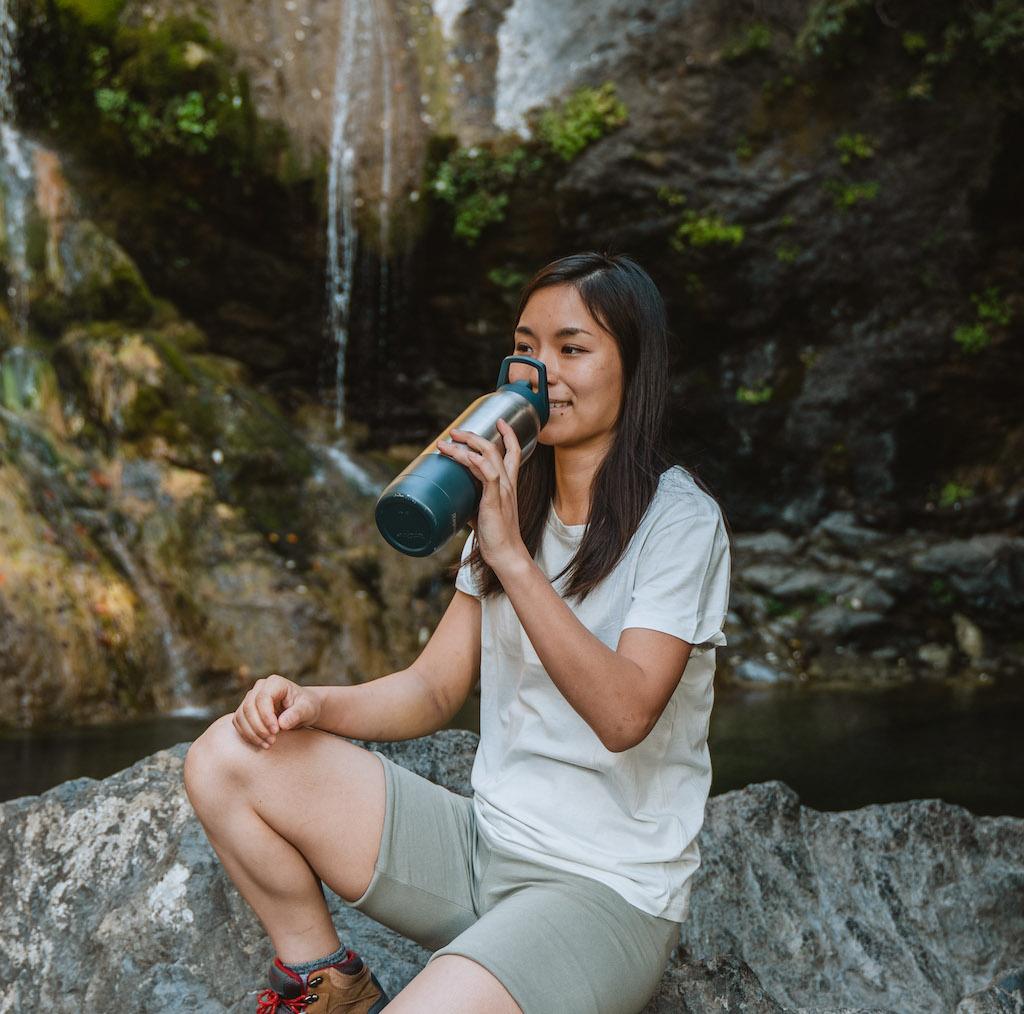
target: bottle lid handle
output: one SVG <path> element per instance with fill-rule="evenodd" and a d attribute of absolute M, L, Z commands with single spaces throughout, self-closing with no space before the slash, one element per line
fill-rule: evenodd
<path fill-rule="evenodd" d="M 532 402 L 537 410 L 542 428 L 547 422 L 550 415 L 550 408 L 548 396 L 546 367 L 544 363 L 532 357 L 521 355 L 510 355 L 503 359 L 500 367 L 496 384 L 496 389 L 509 384 L 508 377 L 510 365 L 517 362 L 532 366 L 538 371 L 538 391 L 534 392 L 530 385 L 522 381 L 514 382 L 511 386 L 515 387 Z"/>

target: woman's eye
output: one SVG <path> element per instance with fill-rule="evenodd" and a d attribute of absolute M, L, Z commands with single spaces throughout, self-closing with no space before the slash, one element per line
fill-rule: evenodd
<path fill-rule="evenodd" d="M 514 354 L 531 354 L 531 348 L 528 344 L 520 342 L 515 344 L 514 349 Z M 584 348 L 571 345 L 567 345 L 562 348 L 563 353 L 566 353 L 572 356 L 587 351 Z"/>

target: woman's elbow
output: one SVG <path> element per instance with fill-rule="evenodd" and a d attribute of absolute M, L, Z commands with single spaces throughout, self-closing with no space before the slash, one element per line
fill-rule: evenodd
<path fill-rule="evenodd" d="M 599 738 L 605 749 L 612 753 L 621 753 L 633 748 L 643 742 L 652 730 L 657 719 L 651 719 L 647 717 L 640 717 L 632 720 L 628 719 L 617 722 L 614 727 L 598 733 Z"/>

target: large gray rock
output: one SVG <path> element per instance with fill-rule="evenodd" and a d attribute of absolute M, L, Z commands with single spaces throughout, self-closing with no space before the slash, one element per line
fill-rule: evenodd
<path fill-rule="evenodd" d="M 712 799 L 703 839 L 704 859 L 681 949 L 646 1013 L 737 1011 L 771 1014 L 793 1004 L 807 1011 L 878 1008 L 902 1011 L 952 1011 L 963 994 L 962 1014 L 1019 1011 L 1022 977 L 1009 973 L 1024 960 L 1024 820 L 974 817 L 962 809 L 935 802 L 896 804 L 836 815 L 804 809 L 787 787 L 773 782 Z M 101 782 L 82 779 L 0 807 L 0 1011 L 17 1010 L 30 997 L 32 1010 L 187 1010 L 203 1014 L 251 1011 L 272 953 L 262 929 L 225 876 L 181 790 L 183 744 Z M 342 938 L 364 954 L 393 993 L 418 972 L 428 953 L 330 898 Z M 464 793 L 477 737 L 450 730 L 422 740 L 381 746 L 395 761 Z"/>
<path fill-rule="evenodd" d="M 728 952 L 747 961 L 771 993 L 783 1004 L 817 1010 L 824 1006 L 878 1007 L 903 1012 L 952 1010 L 961 997 L 988 984 L 1000 972 L 1020 964 L 1024 955 L 1024 821 L 1011 818 L 977 818 L 963 808 L 933 800 L 871 806 L 844 813 L 818 812 L 800 805 L 795 792 L 775 781 L 713 798 L 701 839 L 704 862 L 694 887 L 691 917 L 682 927 L 683 944 L 696 955 Z"/>

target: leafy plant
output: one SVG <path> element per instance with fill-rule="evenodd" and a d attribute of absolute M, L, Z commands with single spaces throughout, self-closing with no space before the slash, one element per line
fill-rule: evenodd
<path fill-rule="evenodd" d="M 1012 311 L 1006 301 L 1001 295 L 1000 290 L 997 286 L 990 286 L 981 293 L 975 293 L 970 297 L 976 308 L 978 320 L 988 321 L 1000 326 L 1008 326 L 1012 320 Z"/>
<path fill-rule="evenodd" d="M 758 388 L 751 388 L 741 385 L 736 392 L 736 400 L 741 403 L 751 405 L 760 404 L 771 400 L 774 392 L 772 386 L 764 385 Z"/>
<path fill-rule="evenodd" d="M 606 82 L 597 89 L 585 87 L 574 92 L 561 104 L 543 112 L 540 117 L 537 128 L 538 137 L 560 157 L 568 163 L 589 145 L 612 131 L 627 121 L 627 111 L 625 105 L 618 99 L 614 83 Z"/>
<path fill-rule="evenodd" d="M 681 220 L 670 240 L 672 247 L 681 253 L 691 248 L 701 248 L 719 245 L 737 246 L 742 242 L 745 234 L 742 225 L 727 223 L 721 215 L 708 208 L 702 214 L 685 206 L 687 202 L 685 195 L 666 187 L 658 189 L 658 197 L 671 207 L 684 207 Z"/>
<path fill-rule="evenodd" d="M 967 37 L 967 32 L 964 26 L 954 21 L 947 25 L 943 30 L 941 47 L 928 53 L 925 57 L 925 63 L 931 66 L 941 66 L 951 63 L 957 54 L 963 41 Z"/>
<path fill-rule="evenodd" d="M 796 244 L 788 243 L 781 243 L 775 250 L 776 259 L 781 263 L 787 264 L 791 264 L 795 262 L 801 251 L 801 247 Z"/>
<path fill-rule="evenodd" d="M 667 204 L 672 207 L 684 205 L 687 201 L 683 194 L 662 185 L 657 192 L 658 198 Z"/>
<path fill-rule="evenodd" d="M 901 41 L 904 49 L 909 55 L 914 55 L 927 48 L 927 39 L 921 32 L 905 31 L 902 36 Z"/>
<path fill-rule="evenodd" d="M 986 348 L 992 341 L 992 335 L 988 326 L 1004 327 L 1009 325 L 1013 318 L 1013 312 L 997 286 L 989 286 L 983 292 L 971 294 L 971 300 L 975 307 L 976 317 L 975 322 L 957 327 L 954 332 L 953 338 L 966 354 L 977 354 Z"/>
<path fill-rule="evenodd" d="M 699 214 L 692 210 L 687 210 L 672 239 L 672 246 L 680 252 L 689 247 L 700 248 L 718 245 L 727 245 L 738 246 L 744 239 L 744 228 L 737 224 L 728 224 L 720 215 L 713 213 Z"/>
<path fill-rule="evenodd" d="M 984 324 L 977 322 L 969 325 L 962 325 L 956 328 L 953 338 L 967 354 L 976 354 L 988 346 L 991 341 L 991 336 Z"/>
<path fill-rule="evenodd" d="M 179 18 L 172 18 L 143 29 L 127 28 L 118 31 L 108 45 L 95 45 L 88 51 L 94 103 L 102 122 L 115 128 L 137 157 L 144 158 L 173 150 L 195 155 L 209 152 L 213 141 L 226 131 L 237 139 L 250 136 L 249 115 L 241 85 L 230 69 L 218 62 L 219 49 L 202 24 Z"/>
<path fill-rule="evenodd" d="M 906 90 L 905 94 L 908 99 L 929 100 L 933 97 L 933 80 L 930 72 L 924 71 L 916 76 Z"/>
<path fill-rule="evenodd" d="M 580 88 L 560 104 L 541 113 L 534 126 L 537 142 L 524 144 L 505 136 L 489 145 L 456 149 L 437 165 L 428 184 L 431 194 L 454 207 L 454 234 L 470 245 L 474 245 L 487 226 L 504 220 L 510 199 L 510 191 L 515 184 L 543 168 L 546 153 L 551 152 L 566 162 L 577 156 L 585 147 L 626 121 L 626 108 L 616 97 L 614 83 L 607 82 L 599 88 Z"/>
<path fill-rule="evenodd" d="M 486 226 L 503 220 L 509 200 L 509 190 L 517 181 L 540 168 L 544 162 L 537 156 L 531 156 L 522 145 L 503 152 L 475 146 L 457 149 L 439 165 L 429 185 L 433 195 L 454 207 L 454 233 L 469 245 L 475 244 Z"/>
<path fill-rule="evenodd" d="M 763 22 L 756 21 L 750 24 L 726 44 L 722 51 L 722 58 L 731 62 L 740 60 L 753 55 L 771 51 L 773 39 L 773 32 L 770 26 Z"/>
<path fill-rule="evenodd" d="M 217 122 L 207 117 L 203 95 L 197 91 L 190 91 L 182 98 L 171 103 L 170 111 L 175 120 L 178 131 L 185 135 L 191 135 L 208 141 L 217 135 Z"/>
<path fill-rule="evenodd" d="M 864 201 L 874 200 L 877 196 L 880 188 L 877 181 L 852 182 L 830 179 L 823 184 L 825 189 L 832 194 L 835 206 L 841 210 L 847 210 Z"/>
<path fill-rule="evenodd" d="M 835 147 L 840 153 L 840 162 L 845 165 L 851 163 L 855 159 L 871 159 L 876 153 L 876 140 L 862 133 L 843 133 L 835 140 Z"/>
<path fill-rule="evenodd" d="M 754 153 L 754 148 L 751 142 L 746 136 L 742 136 L 738 140 L 734 149 L 734 153 L 737 158 L 742 161 L 746 161 L 753 157 Z"/>
<path fill-rule="evenodd" d="M 942 508 L 948 508 L 953 507 L 973 497 L 974 491 L 970 488 L 952 481 L 945 483 L 942 489 L 939 498 L 939 506 Z"/>
<path fill-rule="evenodd" d="M 523 272 L 507 266 L 499 266 L 489 270 L 487 274 L 488 280 L 497 287 L 506 290 L 517 290 L 522 288 L 528 279 L 527 275 Z"/>
<path fill-rule="evenodd" d="M 1020 50 L 1024 41 L 1024 9 L 1018 0 L 998 0 L 989 10 L 979 9 L 972 14 L 974 40 L 989 57 L 993 57 L 1005 50 Z"/>

